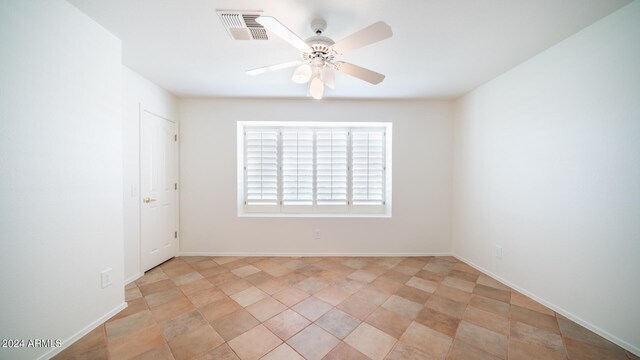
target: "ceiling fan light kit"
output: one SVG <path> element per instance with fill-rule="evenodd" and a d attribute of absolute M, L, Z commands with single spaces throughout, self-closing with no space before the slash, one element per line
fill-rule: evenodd
<path fill-rule="evenodd" d="M 299 84 L 304 84 L 310 81 L 311 78 L 313 73 L 312 70 L 311 65 L 305 63 L 297 67 L 293 74 L 292 79 L 293 82 Z"/>
<path fill-rule="evenodd" d="M 324 91 L 324 85 L 321 79 L 317 77 L 311 80 L 309 87 L 309 94 L 310 94 L 312 98 L 317 99 L 317 100 L 322 99 Z"/>
<path fill-rule="evenodd" d="M 331 89 L 334 89 L 335 85 L 335 75 L 332 69 L 328 67 L 324 67 L 321 72 L 321 79 L 325 85 Z"/>
<path fill-rule="evenodd" d="M 384 75 L 362 67 L 341 61 L 334 61 L 335 57 L 355 49 L 363 47 L 388 38 L 392 36 L 391 28 L 386 23 L 379 21 L 335 43 L 332 39 L 322 35 L 328 24 L 322 19 L 316 19 L 311 22 L 311 27 L 316 35 L 303 40 L 272 16 L 259 16 L 255 20 L 265 28 L 301 51 L 301 60 L 272 65 L 247 71 L 247 75 L 256 75 L 271 71 L 294 67 L 296 68 L 292 76 L 292 82 L 300 84 L 309 84 L 308 93 L 313 99 L 322 99 L 325 85 L 333 90 L 335 86 L 335 77 L 334 70 L 344 73 L 375 85 L 384 80 Z"/>

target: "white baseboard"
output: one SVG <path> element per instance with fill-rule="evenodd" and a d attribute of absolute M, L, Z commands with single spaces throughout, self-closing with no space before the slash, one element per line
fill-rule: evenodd
<path fill-rule="evenodd" d="M 92 322 L 88 325 L 70 337 L 62 341 L 62 346 L 58 348 L 54 348 L 44 354 L 37 359 L 42 360 L 49 359 L 58 354 L 78 340 L 93 330 L 118 313 L 124 309 L 128 306 L 126 302 L 124 302 L 113 309 L 104 315 Z"/>
<path fill-rule="evenodd" d="M 251 256 L 268 257 L 405 257 L 428 256 L 452 256 L 452 254 L 447 252 L 439 253 L 271 253 L 249 252 L 180 252 L 178 256 L 214 256 L 218 257 L 227 256 L 240 256 L 247 257 Z"/>
<path fill-rule="evenodd" d="M 459 255 L 453 254 L 454 257 L 483 273 L 490 276 L 517 291 L 527 296 L 567 318 L 608 340 L 633 353 L 640 356 L 640 348 L 633 345 L 586 321 L 564 309 L 546 300 L 539 297 L 525 289 L 504 279 Z"/>
<path fill-rule="evenodd" d="M 127 285 L 140 278 L 145 274 L 142 272 L 140 272 L 132 276 L 127 279 L 124 280 L 124 284 Z"/>

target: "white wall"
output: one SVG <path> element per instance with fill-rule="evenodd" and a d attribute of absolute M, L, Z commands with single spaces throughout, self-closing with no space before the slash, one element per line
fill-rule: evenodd
<path fill-rule="evenodd" d="M 180 206 L 181 225 L 180 248 L 182 254 L 206 253 L 227 254 L 233 253 L 254 254 L 405 254 L 450 253 L 451 141 L 450 103 L 444 102 L 395 101 L 269 100 L 180 100 L 181 137 L 180 154 L 181 201 Z M 250 120 L 281 121 L 391 121 L 393 125 L 393 218 L 241 218 L 237 216 L 236 193 L 236 122 Z M 313 240 L 313 229 L 321 229 L 321 240 Z"/>
<path fill-rule="evenodd" d="M 636 1 L 461 98 L 457 104 L 457 118 L 454 128 L 454 214 L 453 249 L 455 254 L 496 275 L 627 348 L 640 354 L 640 280 L 640 147 L 640 2 Z M 502 260 L 492 257 L 493 245 L 502 245 L 504 253 Z"/>
<path fill-rule="evenodd" d="M 177 98 L 170 93 L 151 82 L 127 67 L 122 66 L 123 114 L 123 154 L 124 158 L 123 169 L 123 181 L 124 187 L 123 196 L 124 218 L 124 275 L 125 283 L 131 282 L 142 275 L 140 260 L 140 166 L 140 110 L 144 109 L 160 116 L 177 122 Z"/>
<path fill-rule="evenodd" d="M 123 271 L 122 146 L 120 41 L 67 2 L 60 0 L 9 0 L 0 4 L 0 98 L 0 222 L 2 250 L 0 254 L 0 339 L 61 339 L 66 345 L 124 307 Z M 1 348 L 0 357 L 13 359 L 45 357 L 50 348 L 31 348 L 12 350 Z M 113 268 L 113 285 L 101 290 L 100 272 L 108 268 Z"/>

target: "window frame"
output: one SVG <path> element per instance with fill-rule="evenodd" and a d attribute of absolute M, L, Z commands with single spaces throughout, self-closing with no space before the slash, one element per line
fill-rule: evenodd
<path fill-rule="evenodd" d="M 237 121 L 237 213 L 239 217 L 392 217 L 392 122 L 309 122 L 287 121 Z M 278 185 L 277 205 L 246 205 L 245 200 L 246 187 L 245 180 L 245 131 L 258 128 L 268 130 L 278 129 L 277 175 Z M 353 179 L 352 130 L 370 130 L 384 130 L 384 158 L 383 205 L 353 205 Z M 348 130 L 347 143 L 347 205 L 317 205 L 317 153 L 316 132 L 325 128 Z M 292 131 L 313 130 L 313 205 L 285 205 L 282 200 L 283 194 L 283 167 L 282 133 L 284 129 Z"/>

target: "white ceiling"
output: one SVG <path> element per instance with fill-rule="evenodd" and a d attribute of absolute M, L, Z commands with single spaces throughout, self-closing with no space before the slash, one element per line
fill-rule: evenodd
<path fill-rule="evenodd" d="M 284 0 L 276 1 L 242 0 L 68 0 L 73 4 L 120 38 L 123 46 L 123 63 L 179 97 L 306 97 L 306 86 L 291 83 L 292 68 L 253 77 L 243 73 L 248 69 L 299 59 L 299 51 L 273 35 L 269 41 L 233 41 L 227 34 L 216 13 L 215 9 L 236 10 L 263 10 L 265 15 L 274 16 L 304 39 L 313 35 L 308 23 L 317 15 L 327 20 L 328 27 L 324 34 L 336 41 L 378 20 L 386 21 L 395 32 L 392 38 L 344 55 L 341 59 L 387 75 L 381 84 L 374 86 L 343 74 L 336 76 L 336 90 L 325 91 L 325 97 L 336 98 L 455 98 L 488 81 L 626 4 L 629 0 L 372 0 Z"/>

